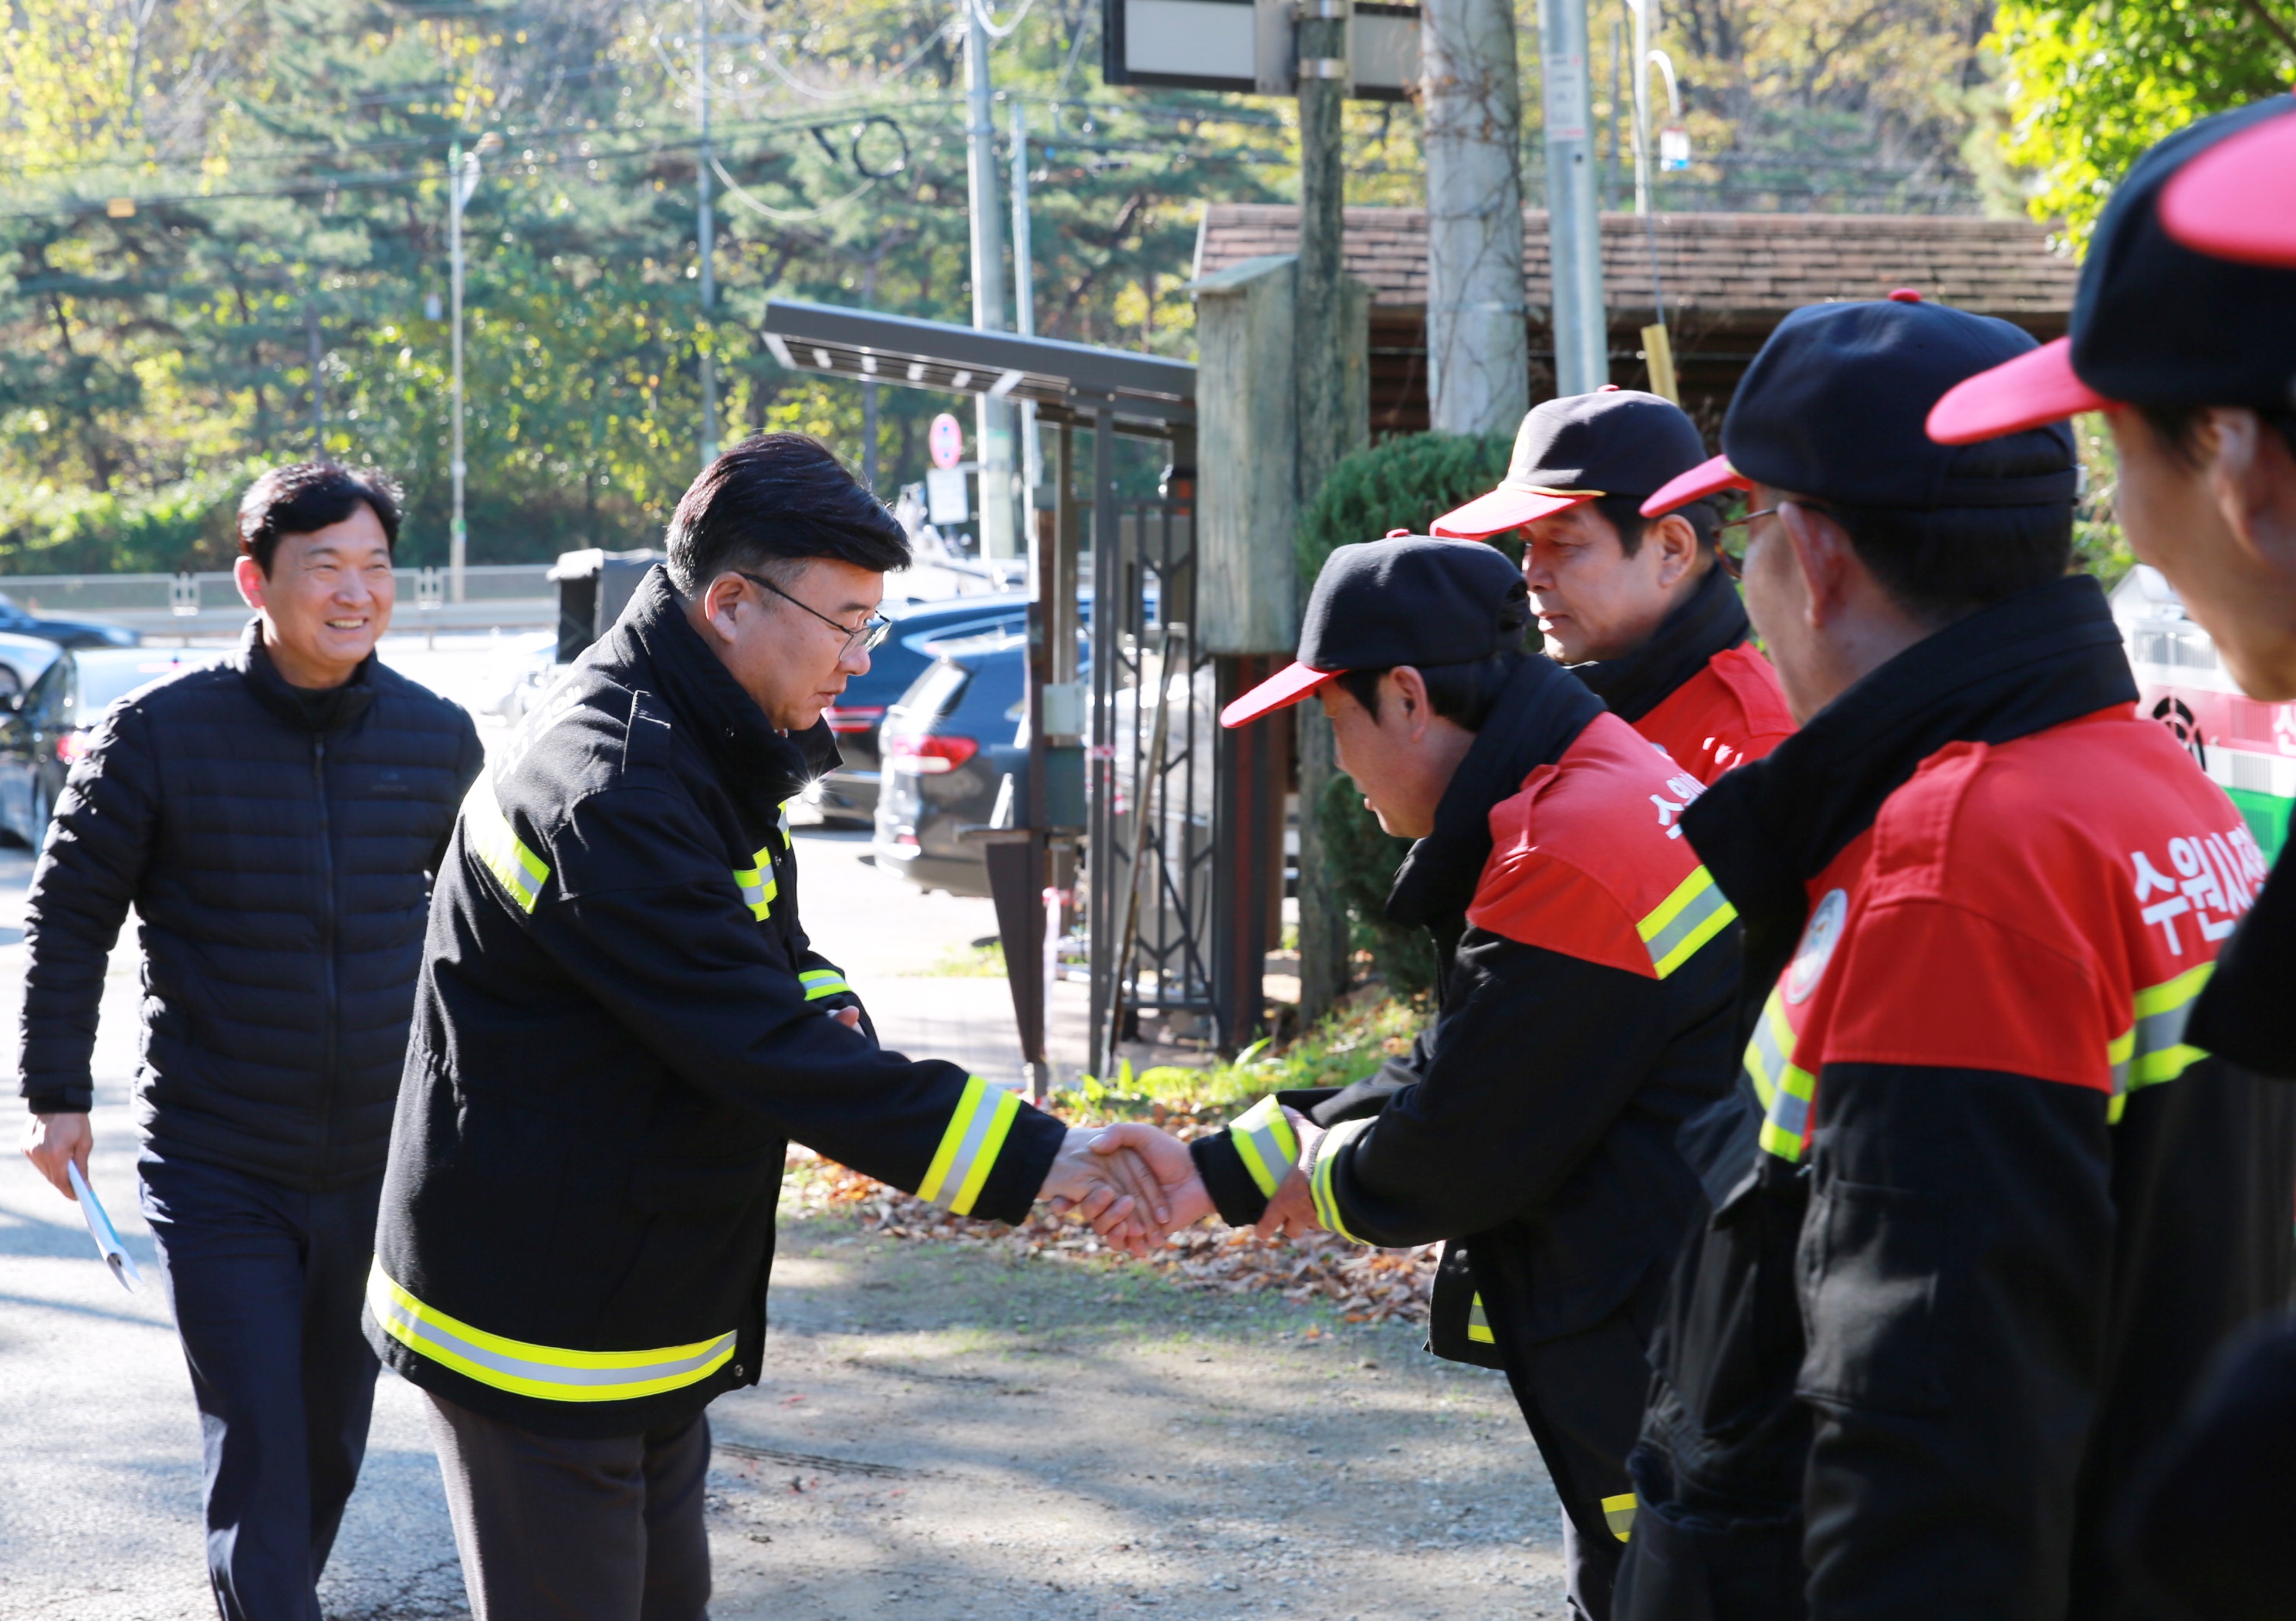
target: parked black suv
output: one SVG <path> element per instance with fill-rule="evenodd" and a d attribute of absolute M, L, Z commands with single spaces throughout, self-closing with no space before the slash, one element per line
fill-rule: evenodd
<path fill-rule="evenodd" d="M 933 661 L 939 641 L 1024 629 L 1028 598 L 1023 592 L 970 596 L 917 604 L 890 612 L 895 626 L 886 641 L 871 654 L 871 671 L 852 680 L 827 717 L 843 758 L 843 765 L 823 780 L 819 809 L 825 821 L 868 826 L 873 822 L 881 789 L 882 768 L 879 732 L 887 712 Z"/>
<path fill-rule="evenodd" d="M 937 656 L 882 719 L 882 782 L 877 796 L 872 851 L 880 869 L 900 873 L 920 887 L 983 897 L 989 893 L 983 846 L 960 838 L 964 828 L 990 826 L 1004 777 L 1013 775 L 1016 796 L 1025 792 L 1027 749 L 1016 742 L 1025 711 L 1026 630 L 1016 629 L 936 642 Z"/>
<path fill-rule="evenodd" d="M 69 648 L 96 647 L 135 647 L 141 644 L 140 633 L 128 628 L 87 621 L 45 618 L 31 613 L 0 592 L 0 632 L 37 636 Z"/>

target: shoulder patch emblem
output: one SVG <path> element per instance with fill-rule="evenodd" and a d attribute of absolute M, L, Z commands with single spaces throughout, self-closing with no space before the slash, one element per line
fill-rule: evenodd
<path fill-rule="evenodd" d="M 1788 1000 L 1797 1005 L 1806 1000 L 1818 984 L 1842 935 L 1848 905 L 1846 889 L 1834 888 L 1823 896 L 1812 913 L 1787 972 L 1785 988 Z"/>

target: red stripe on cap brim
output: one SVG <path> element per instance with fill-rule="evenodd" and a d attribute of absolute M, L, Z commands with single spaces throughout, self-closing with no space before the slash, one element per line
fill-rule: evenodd
<path fill-rule="evenodd" d="M 2072 368 L 2070 338 L 2061 338 L 1963 381 L 1939 399 L 1926 418 L 1926 430 L 1932 441 L 1950 445 L 1972 443 L 2066 419 L 2079 413 L 2109 409 L 2114 403 L 2083 384 Z"/>
<path fill-rule="evenodd" d="M 2174 239 L 2201 252 L 2237 262 L 2296 268 L 2296 113 L 2273 119 L 2220 142 L 2187 162 L 2164 189 L 2158 206 L 2161 224 Z"/>
<path fill-rule="evenodd" d="M 1672 480 L 1642 504 L 1639 513 L 1646 518 L 1660 517 L 1690 503 L 1730 490 L 1751 490 L 1751 482 L 1735 472 L 1726 457 L 1717 456 Z"/>
<path fill-rule="evenodd" d="M 1503 486 L 1439 517 L 1431 525 L 1430 533 L 1436 537 L 1480 540 L 1509 531 L 1596 498 L 1591 495 L 1558 495 Z"/>
<path fill-rule="evenodd" d="M 1222 728 L 1236 728 L 1276 710 L 1295 704 L 1336 677 L 1338 671 L 1321 671 L 1296 662 L 1227 704 L 1219 714 Z"/>

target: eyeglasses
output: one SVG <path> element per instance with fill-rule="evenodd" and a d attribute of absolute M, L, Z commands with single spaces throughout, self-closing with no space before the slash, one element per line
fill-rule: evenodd
<path fill-rule="evenodd" d="M 1724 521 L 1718 526 L 1718 532 L 1726 533 L 1734 530 L 1742 530 L 1757 519 L 1775 514 L 1780 509 L 1776 506 L 1770 508 L 1750 511 L 1735 518 Z"/>
<path fill-rule="evenodd" d="M 730 572 L 789 602 L 845 635 L 847 638 L 840 654 L 840 660 L 852 655 L 855 652 L 873 650 L 884 641 L 893 624 L 889 618 L 873 613 L 857 628 L 846 625 L 815 609 L 761 576 L 737 569 Z"/>

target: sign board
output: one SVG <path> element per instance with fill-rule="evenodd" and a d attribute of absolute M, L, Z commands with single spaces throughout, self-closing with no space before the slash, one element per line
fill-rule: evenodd
<path fill-rule="evenodd" d="M 936 416 L 930 424 L 928 437 L 929 452 L 934 467 L 940 469 L 954 469 L 962 459 L 963 434 L 961 424 L 953 415 L 945 412 Z"/>
<path fill-rule="evenodd" d="M 1294 92 L 1296 53 L 1292 6 L 1285 0 L 1103 0 L 1103 79 L 1107 83 L 1287 95 Z M 1356 0 L 1348 21 L 1350 96 L 1394 101 L 1407 99 L 1419 76 L 1419 7 Z"/>
<path fill-rule="evenodd" d="M 928 470 L 926 477 L 929 521 L 937 527 L 967 523 L 970 518 L 966 475 L 961 468 L 937 466 Z"/>

